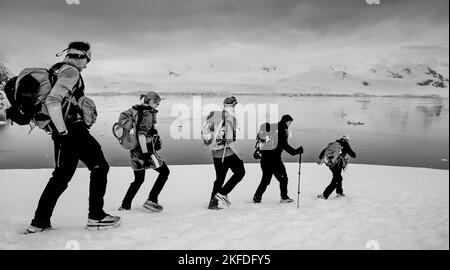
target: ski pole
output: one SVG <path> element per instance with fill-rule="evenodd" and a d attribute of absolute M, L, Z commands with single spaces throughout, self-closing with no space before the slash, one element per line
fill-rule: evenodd
<path fill-rule="evenodd" d="M 297 196 L 298 194 L 297 199 L 297 208 L 299 208 L 299 204 L 300 190 L 300 182 L 301 170 L 301 166 L 302 154 L 300 154 L 299 157 L 299 165 L 298 180 L 298 192 Z"/>

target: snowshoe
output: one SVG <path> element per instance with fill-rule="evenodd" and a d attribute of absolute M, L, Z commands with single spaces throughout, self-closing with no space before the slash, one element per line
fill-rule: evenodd
<path fill-rule="evenodd" d="M 321 194 L 316 197 L 319 199 L 327 200 L 327 198 L 322 194 Z"/>
<path fill-rule="evenodd" d="M 154 212 L 161 212 L 163 210 L 163 206 L 159 205 L 157 202 L 149 201 L 151 200 L 146 200 L 146 201 L 143 206 L 144 208 Z"/>
<path fill-rule="evenodd" d="M 343 193 L 339 194 L 339 192 L 336 197 L 339 198 L 347 196 Z"/>
<path fill-rule="evenodd" d="M 50 231 L 48 230 L 52 230 L 54 229 L 50 226 L 48 227 L 44 227 L 42 228 L 31 225 L 22 233 L 25 234 L 31 234 L 41 232 Z"/>
<path fill-rule="evenodd" d="M 88 218 L 88 222 L 86 228 L 88 230 L 104 230 L 112 228 L 114 228 L 120 225 L 121 220 L 119 216 L 115 216 L 107 215 L 102 219 L 100 220 L 92 219 Z"/>
<path fill-rule="evenodd" d="M 290 203 L 294 202 L 294 200 L 288 197 L 284 197 L 286 198 L 281 198 L 280 201 L 280 203 Z"/>
<path fill-rule="evenodd" d="M 226 195 L 223 195 L 219 193 L 217 193 L 214 197 L 219 203 L 226 207 L 228 207 L 232 204 L 231 203 Z"/>

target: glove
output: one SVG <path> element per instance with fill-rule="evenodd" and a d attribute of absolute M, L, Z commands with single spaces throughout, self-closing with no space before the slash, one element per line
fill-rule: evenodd
<path fill-rule="evenodd" d="M 150 167 L 151 163 L 151 154 L 148 152 L 143 154 L 144 167 Z"/>
<path fill-rule="evenodd" d="M 259 149 L 255 150 L 255 151 L 253 155 L 254 159 L 259 160 L 257 159 L 261 159 L 262 155 L 261 157 L 261 153 Z"/>
<path fill-rule="evenodd" d="M 301 146 L 298 148 L 297 149 L 298 154 L 303 154 L 304 151 L 302 146 Z"/>

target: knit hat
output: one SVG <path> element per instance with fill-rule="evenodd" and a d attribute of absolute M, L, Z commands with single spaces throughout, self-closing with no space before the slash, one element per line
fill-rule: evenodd
<path fill-rule="evenodd" d="M 150 91 L 144 94 L 141 94 L 140 99 L 146 99 L 143 101 L 147 103 L 151 100 L 154 100 L 154 102 L 159 102 L 161 101 L 161 97 L 155 92 L 154 91 Z"/>
<path fill-rule="evenodd" d="M 228 97 L 224 100 L 223 104 L 226 105 L 233 105 L 233 106 L 237 104 L 238 103 L 236 98 L 233 96 L 229 97 Z"/>
<path fill-rule="evenodd" d="M 66 56 L 76 56 L 81 57 L 85 56 L 87 58 L 88 62 L 91 60 L 92 56 L 90 45 L 88 42 L 80 41 L 73 41 L 75 42 L 70 42 L 67 48 L 63 50 L 56 54 L 57 57 L 61 56 L 64 52 L 66 52 Z"/>
<path fill-rule="evenodd" d="M 282 122 L 287 123 L 285 122 L 293 121 L 293 118 L 288 114 L 286 114 L 282 116 L 281 121 Z"/>
<path fill-rule="evenodd" d="M 345 134 L 344 133 L 341 137 L 342 140 L 349 141 L 350 139 L 349 135 Z"/>

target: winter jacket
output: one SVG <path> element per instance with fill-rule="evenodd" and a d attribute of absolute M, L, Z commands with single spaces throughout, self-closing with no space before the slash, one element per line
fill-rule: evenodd
<path fill-rule="evenodd" d="M 45 104 L 48 110 L 50 116 L 54 124 L 60 132 L 66 128 L 66 123 L 76 122 L 82 119 L 75 106 L 70 106 L 67 118 L 63 121 L 64 114 L 66 113 L 67 104 L 62 108 L 62 104 L 64 99 L 70 95 L 73 95 L 75 99 L 79 99 L 84 93 L 84 84 L 79 70 L 73 66 L 68 64 L 66 64 L 60 67 L 57 77 L 57 80 L 51 91 L 47 97 Z M 61 112 L 60 113 L 58 108 L 61 108 Z"/>
<path fill-rule="evenodd" d="M 277 147 L 273 150 L 267 150 L 261 151 L 262 158 L 266 159 L 267 158 L 281 159 L 281 155 L 283 151 L 285 151 L 291 155 L 294 156 L 298 154 L 300 154 L 299 153 L 298 149 L 295 149 L 289 145 L 288 140 L 288 128 L 286 123 L 282 121 L 281 120 L 278 124 L 278 142 Z"/>
<path fill-rule="evenodd" d="M 224 109 L 223 117 L 225 129 L 225 133 L 226 149 L 212 150 L 212 154 L 213 158 L 218 158 L 227 157 L 235 154 L 242 160 L 243 158 L 240 153 L 239 148 L 236 141 L 236 137 L 237 121 L 233 111 L 228 108 Z M 225 150 L 225 155 L 223 154 Z"/>
<path fill-rule="evenodd" d="M 143 106 L 138 104 L 131 108 L 138 111 L 138 116 L 136 129 L 137 135 L 146 135 L 147 148 L 150 153 L 153 153 L 153 147 L 152 143 L 151 136 L 157 133 L 155 126 L 157 122 L 156 115 L 158 111 L 151 107 L 147 106 Z M 132 164 L 141 162 L 145 159 L 141 148 L 139 144 L 139 146 L 132 150 L 130 150 L 130 153 Z"/>
<path fill-rule="evenodd" d="M 156 116 L 158 112 L 157 110 L 151 107 L 139 105 L 135 105 L 131 108 L 138 111 L 138 119 L 137 134 L 140 135 L 144 135 L 146 136 L 151 135 L 152 129 L 154 129 L 154 125 L 158 122 Z M 139 111 L 142 111 L 142 115 L 139 114 Z"/>

